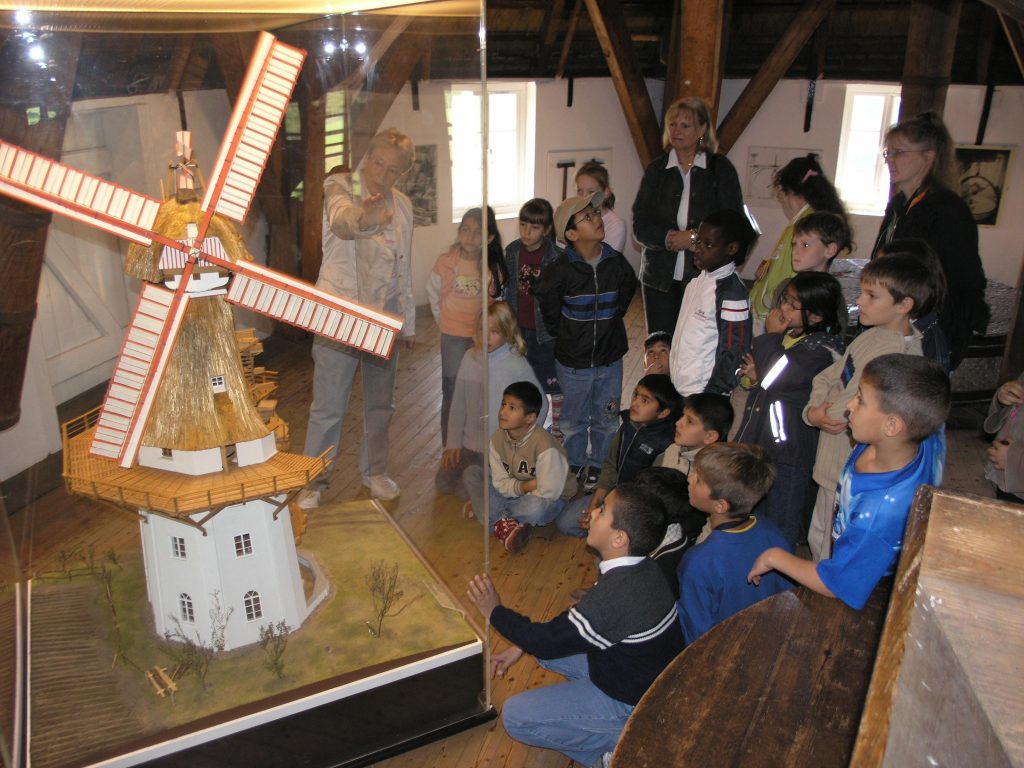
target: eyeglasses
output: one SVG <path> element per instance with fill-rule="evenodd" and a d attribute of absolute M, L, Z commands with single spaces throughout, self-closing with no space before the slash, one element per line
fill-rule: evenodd
<path fill-rule="evenodd" d="M 896 158 L 908 153 L 917 153 L 929 151 L 925 149 L 896 149 L 892 150 L 888 149 L 883 149 L 881 152 L 883 159 Z"/>
<path fill-rule="evenodd" d="M 602 219 L 602 213 L 600 209 L 593 209 L 590 211 L 582 214 L 580 218 L 574 219 L 574 226 L 584 221 L 589 222 L 593 221 L 594 217 L 598 219 Z"/>

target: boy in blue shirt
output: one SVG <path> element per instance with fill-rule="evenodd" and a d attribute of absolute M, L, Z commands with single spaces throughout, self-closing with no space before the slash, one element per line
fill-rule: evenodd
<path fill-rule="evenodd" d="M 753 508 L 768 491 L 775 479 L 775 465 L 760 446 L 719 442 L 704 447 L 696 456 L 688 476 L 690 505 L 708 515 L 711 532 L 705 540 L 685 552 L 678 568 L 679 594 L 678 611 L 685 641 L 688 645 L 720 622 L 752 604 L 795 586 L 778 574 L 771 574 L 760 589 L 747 583 L 746 574 L 758 555 L 767 547 L 789 548 L 785 538 L 774 522 L 750 514 Z"/>
<path fill-rule="evenodd" d="M 747 578 L 757 585 L 768 572 L 779 572 L 821 594 L 838 598 L 853 609 L 861 610 L 879 581 L 896 570 L 911 502 L 919 486 L 940 484 L 945 451 L 943 425 L 950 409 L 950 381 L 939 364 L 926 358 L 899 353 L 876 357 L 865 366 L 856 395 L 850 403 L 848 421 L 857 444 L 840 474 L 836 511 L 832 528 L 832 556 L 816 564 L 776 548 L 767 549 L 757 559 Z"/>

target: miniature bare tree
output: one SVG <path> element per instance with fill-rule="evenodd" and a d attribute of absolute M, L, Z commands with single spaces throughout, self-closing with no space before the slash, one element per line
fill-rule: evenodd
<path fill-rule="evenodd" d="M 216 590 L 211 593 L 212 606 L 209 610 L 209 614 L 211 621 L 211 644 L 214 650 L 218 652 L 223 651 L 226 645 L 226 626 L 234 610 L 234 606 L 229 607 L 225 610 L 220 601 L 220 591 Z"/>
<path fill-rule="evenodd" d="M 164 636 L 167 641 L 177 641 L 174 647 L 167 650 L 182 670 L 191 672 L 197 676 L 201 685 L 205 689 L 210 664 L 215 652 L 213 646 L 204 642 L 197 631 L 194 639 L 186 634 L 182 627 L 178 616 L 168 615 L 175 625 L 175 629 L 165 631 Z"/>
<path fill-rule="evenodd" d="M 385 564 L 383 559 L 373 564 L 370 572 L 365 579 L 373 600 L 375 614 L 376 628 L 370 621 L 366 622 L 368 629 L 374 636 L 380 638 L 382 631 L 383 619 L 397 616 L 416 600 L 420 595 L 416 596 L 397 609 L 392 610 L 404 598 L 404 591 L 399 588 L 399 566 L 397 562 L 390 567 Z"/>
<path fill-rule="evenodd" d="M 265 667 L 279 678 L 283 678 L 284 663 L 283 658 L 291 629 L 286 621 L 282 620 L 276 623 L 271 622 L 265 625 L 261 625 L 259 631 L 259 645 L 268 658 L 264 663 Z"/>

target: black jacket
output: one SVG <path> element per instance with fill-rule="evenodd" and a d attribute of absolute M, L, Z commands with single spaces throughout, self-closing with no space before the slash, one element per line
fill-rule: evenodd
<path fill-rule="evenodd" d="M 633 228 L 636 241 L 644 247 L 639 280 L 643 285 L 666 292 L 672 284 L 677 252 L 666 250 L 665 241 L 669 231 L 678 229 L 677 216 L 683 192 L 683 177 L 678 168 L 665 168 L 670 156 L 666 153 L 653 161 L 645 170 L 633 207 Z M 710 153 L 707 157 L 707 168 L 693 167 L 690 172 L 691 184 L 687 228 L 695 228 L 709 214 L 725 207 L 743 213 L 743 197 L 737 172 L 726 156 Z M 684 285 L 698 273 L 692 264 L 692 254 L 687 250 L 685 258 Z"/>
<path fill-rule="evenodd" d="M 621 483 L 632 482 L 640 471 L 653 465 L 654 460 L 673 443 L 677 414 L 673 413 L 666 417 L 648 424 L 634 425 L 629 418 L 629 410 L 625 409 L 620 412 L 621 424 L 609 447 L 609 452 L 602 465 L 601 474 L 597 487 L 609 492 Z"/>
<path fill-rule="evenodd" d="M 927 241 L 938 255 L 946 277 L 948 296 L 939 313 L 939 326 L 945 335 L 949 348 L 951 369 L 955 369 L 963 358 L 973 333 L 984 333 L 990 317 L 990 310 L 985 300 L 986 279 L 979 254 L 977 226 L 966 204 L 953 190 L 937 187 L 928 190 L 922 199 L 908 209 L 906 197 L 899 193 L 888 203 L 872 256 L 885 244 L 887 231 L 894 216 L 899 216 L 891 239 L 916 238 Z"/>
<path fill-rule="evenodd" d="M 558 362 L 569 368 L 590 368 L 609 365 L 623 357 L 628 349 L 628 341 L 623 318 L 636 289 L 637 281 L 633 268 L 623 256 L 603 242 L 602 252 L 594 269 L 570 244 L 554 262 L 544 268 L 534 289 L 546 328 L 555 339 L 555 357 Z"/>

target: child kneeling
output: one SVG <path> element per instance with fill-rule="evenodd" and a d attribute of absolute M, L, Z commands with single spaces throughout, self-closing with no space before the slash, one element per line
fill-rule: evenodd
<path fill-rule="evenodd" d="M 756 586 L 769 571 L 779 572 L 825 596 L 836 597 L 855 610 L 863 608 L 880 579 L 894 573 L 903 545 L 903 537 L 912 500 L 920 484 L 940 484 L 945 451 L 943 425 L 950 409 L 950 381 L 938 363 L 925 358 L 903 354 L 887 354 L 874 358 L 863 370 L 857 392 L 849 407 L 849 427 L 857 443 L 840 474 L 837 509 L 832 526 L 831 555 L 814 564 L 778 548 L 769 548 L 758 557 L 747 578 Z"/>
<path fill-rule="evenodd" d="M 632 483 L 619 485 L 591 514 L 586 543 L 600 554 L 598 583 L 574 606 L 548 622 L 536 622 L 503 606 L 488 576 L 480 575 L 471 580 L 468 595 L 484 617 L 513 645 L 491 657 L 493 674 L 500 677 L 526 652 L 536 656 L 540 665 L 565 677 L 568 681 L 520 693 L 506 701 L 502 714 L 505 731 L 513 738 L 528 745 L 557 750 L 583 766 L 593 766 L 613 750 L 632 710 L 654 680 L 684 647 L 672 594 L 657 565 L 647 555 L 663 537 L 666 526 L 665 508 L 656 496 Z"/>
<path fill-rule="evenodd" d="M 557 518 L 577 489 L 575 476 L 570 473 L 565 450 L 552 435 L 537 424 L 543 399 L 536 385 L 521 380 L 505 388 L 498 415 L 499 428 L 492 435 L 489 446 L 490 485 L 489 490 L 489 518 L 484 520 L 483 473 L 482 467 L 473 466 L 466 468 L 463 478 L 476 517 L 491 528 L 510 553 L 520 552 L 528 540 L 531 526 L 545 525 Z"/>

